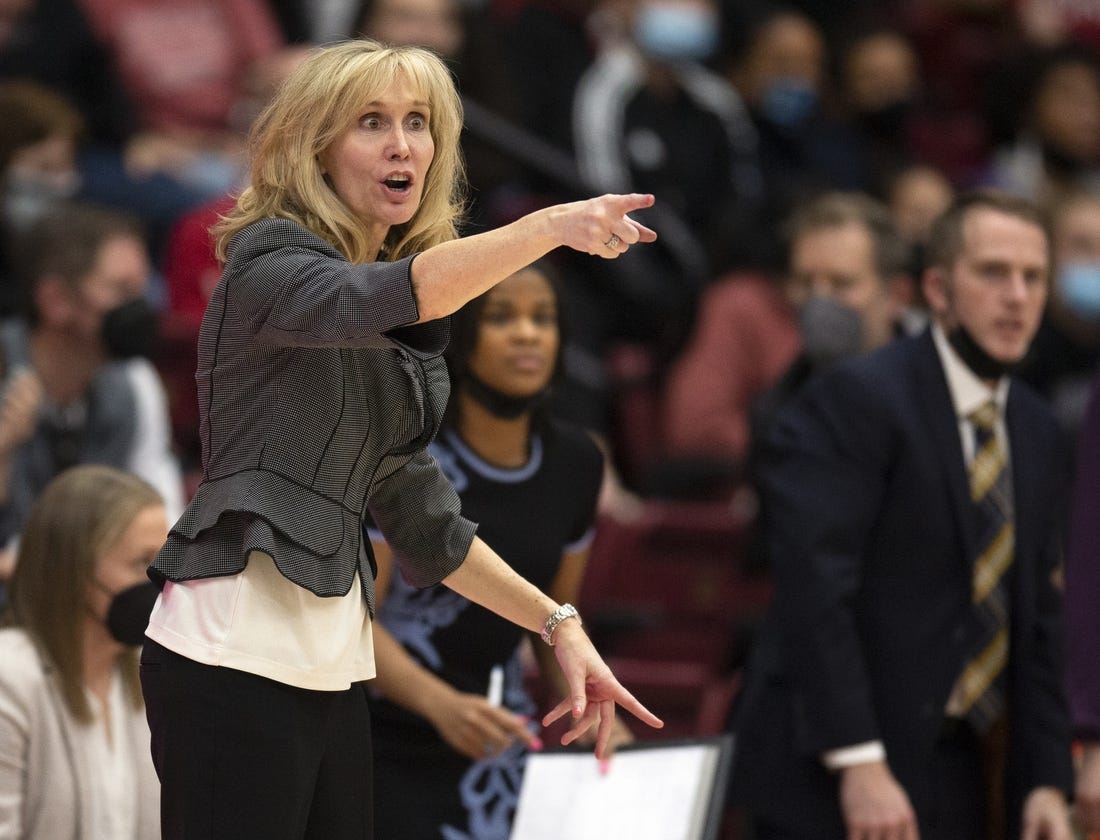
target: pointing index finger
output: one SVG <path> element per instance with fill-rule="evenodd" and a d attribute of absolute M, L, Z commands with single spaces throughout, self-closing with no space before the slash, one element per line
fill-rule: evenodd
<path fill-rule="evenodd" d="M 628 194 L 617 194 L 609 196 L 612 204 L 620 214 L 624 215 L 632 211 L 649 207 L 654 204 L 655 198 L 653 194 L 645 194 L 632 193 Z"/>

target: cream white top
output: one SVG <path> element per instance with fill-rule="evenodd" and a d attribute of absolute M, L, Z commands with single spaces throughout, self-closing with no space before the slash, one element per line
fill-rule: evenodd
<path fill-rule="evenodd" d="M 322 598 L 282 576 L 270 555 L 254 550 L 241 574 L 175 583 L 167 582 L 154 607 L 146 635 L 168 649 L 200 663 L 237 669 L 301 688 L 328 691 L 346 690 L 354 682 L 371 679 L 376 675 L 371 622 L 356 576 L 346 596 Z"/>

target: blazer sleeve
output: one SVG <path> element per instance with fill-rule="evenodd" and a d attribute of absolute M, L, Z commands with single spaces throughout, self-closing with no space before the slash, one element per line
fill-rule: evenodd
<path fill-rule="evenodd" d="M 476 525 L 461 516 L 461 501 L 429 450 L 423 449 L 396 471 L 377 482 L 367 503 L 371 518 L 392 550 L 394 558 L 405 580 L 415 587 L 426 587 L 438 583 L 458 568 L 466 557 L 476 531 Z"/>
<path fill-rule="evenodd" d="M 222 281 L 227 311 L 237 314 L 258 342 L 272 346 L 389 348 L 396 345 L 385 332 L 418 321 L 419 312 L 410 274 L 411 256 L 398 261 L 351 265 L 333 247 L 304 228 L 286 219 L 267 219 L 242 230 L 233 241 Z"/>
<path fill-rule="evenodd" d="M 1057 579 L 1065 558 L 1064 543 L 1070 468 L 1061 433 L 1043 405 L 1041 415 L 1045 422 L 1030 424 L 1013 444 L 1013 465 L 1020 470 L 1017 486 L 1018 553 L 1019 575 L 1024 577 L 1017 587 L 1017 598 L 1031 598 L 1032 606 L 1018 610 L 1032 619 L 1020 631 L 1017 641 L 1022 649 L 1017 657 L 1019 672 L 1015 681 L 1016 689 L 1011 702 L 1022 711 L 1017 728 L 1022 748 L 1021 773 L 1025 791 L 1040 786 L 1055 786 L 1072 795 L 1073 773 L 1071 758 L 1072 737 L 1069 708 L 1066 700 L 1064 610 L 1062 591 Z M 1036 509 L 1027 526 L 1034 536 L 1023 534 L 1024 504 Z M 1067 591 L 1084 583 L 1072 569 L 1067 581 Z M 1031 442 L 1032 452 L 1022 453 L 1024 440 Z M 1026 565 L 1025 551 L 1035 555 L 1034 562 Z M 1079 624 L 1070 634 L 1072 638 L 1085 630 Z M 1086 640 L 1074 639 L 1074 645 L 1090 643 Z M 1042 440 L 1049 444 L 1037 449 Z M 1088 667 L 1095 669 L 1096 659 Z"/>
<path fill-rule="evenodd" d="M 778 418 L 761 454 L 761 498 L 766 515 L 768 545 L 775 572 L 775 614 L 781 629 L 782 657 L 794 696 L 796 733 L 799 750 L 815 754 L 880 738 L 855 604 L 862 583 L 867 545 L 881 507 L 890 464 L 893 429 L 871 386 L 849 373 L 834 371 L 812 382 Z"/>

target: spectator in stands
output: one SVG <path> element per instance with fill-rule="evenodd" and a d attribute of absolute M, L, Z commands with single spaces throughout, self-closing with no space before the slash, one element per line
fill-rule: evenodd
<path fill-rule="evenodd" d="M 45 86 L 32 82 L 9 81 L 0 85 L 0 124 L 5 128 L 0 134 L 0 277 L 0 317 L 11 316 L 19 306 L 18 285 L 11 266 L 12 239 L 32 225 L 59 203 L 74 196 L 81 185 L 77 164 L 77 143 L 83 129 L 81 117 L 66 99 Z"/>
<path fill-rule="evenodd" d="M 1018 54 L 1024 44 L 1010 7 L 1016 0 L 934 0 L 930 2 L 899 2 L 893 21 L 914 47 L 919 58 L 924 100 L 920 119 L 914 123 L 911 139 L 917 159 L 942 171 L 956 184 L 969 183 L 987 165 L 993 142 L 985 106 L 992 79 L 1008 57 Z"/>
<path fill-rule="evenodd" d="M 839 90 L 842 106 L 850 119 L 855 133 L 869 159 L 870 169 L 870 189 L 875 194 L 882 195 L 893 178 L 914 162 L 910 134 L 912 123 L 920 108 L 922 95 L 919 63 L 914 48 L 903 34 L 891 29 L 874 29 L 851 38 L 840 57 Z"/>
<path fill-rule="evenodd" d="M 363 0 L 358 25 L 363 35 L 385 43 L 421 46 L 429 48 L 444 58 L 453 60 L 459 56 L 464 45 L 465 33 L 460 0 Z"/>
<path fill-rule="evenodd" d="M 899 312 L 912 300 L 912 282 L 908 275 L 908 252 L 884 206 L 861 194 L 827 194 L 799 208 L 789 221 L 788 265 L 782 291 L 760 278 L 735 274 L 711 287 L 702 301 L 695 331 L 667 377 L 663 400 L 666 443 L 670 455 L 725 462 L 732 478 L 740 478 L 751 443 L 750 406 L 778 381 L 783 383 L 767 400 L 774 407 L 819 367 L 849 353 L 879 347 L 897 333 Z"/>
<path fill-rule="evenodd" d="M 150 244 L 158 254 L 170 225 L 179 215 L 202 201 L 203 190 L 181 182 L 173 171 L 128 165 L 138 156 L 132 153 L 146 146 L 136 106 L 114 66 L 109 51 L 89 21 L 80 0 L 29 0 L 20 3 L 6 30 L 0 29 L 0 77 L 40 82 L 68 100 L 81 113 L 86 133 L 78 152 L 82 199 L 119 208 L 140 216 Z M 176 33 L 181 43 L 186 29 Z"/>
<path fill-rule="evenodd" d="M 621 36 L 615 16 L 605 14 L 603 0 L 491 0 L 491 12 L 502 33 L 503 55 L 516 90 L 516 118 L 521 125 L 555 147 L 571 155 L 573 151 L 573 101 L 578 81 L 591 64 L 604 42 Z M 526 173 L 538 192 L 560 194 L 567 186 L 560 183 L 547 183 L 535 173 Z M 549 65 L 554 67 L 554 73 L 544 72 Z"/>
<path fill-rule="evenodd" d="M 1074 440 L 1083 416 L 1093 375 L 1100 357 L 1100 192 L 1079 192 L 1065 197 L 1053 208 L 1051 221 L 1054 273 L 1050 296 L 1038 332 L 1017 374 L 1047 397 L 1070 443 Z"/>
<path fill-rule="evenodd" d="M 758 138 L 758 151 L 767 205 L 764 213 L 758 214 L 752 237 L 763 247 L 778 247 L 774 231 L 799 203 L 825 190 L 865 190 L 870 188 L 871 168 L 852 129 L 829 109 L 828 47 L 819 28 L 807 16 L 788 6 L 767 4 L 730 21 L 737 29 L 727 36 L 728 43 L 720 60 L 726 75 L 745 102 Z"/>
<path fill-rule="evenodd" d="M 393 574 L 393 561 L 379 531 L 370 531 L 379 572 L 376 582 L 379 610 L 374 639 L 379 675 L 371 684 L 378 692 L 370 705 L 375 734 L 375 830 L 378 837 L 442 837 L 449 831 L 485 840 L 507 840 L 517 803 L 526 752 L 541 746 L 531 722 L 540 712 L 525 688 L 521 651 L 523 631 L 440 585 L 418 590 Z M 561 602 L 577 600 L 593 531 L 602 472 L 602 454 L 585 431 L 549 417 L 547 394 L 560 373 L 561 311 L 546 267 L 537 263 L 518 272 L 457 312 L 447 358 L 453 393 L 440 435 L 430 448 L 462 500 L 462 513 L 478 522 L 480 534 L 499 548 L 518 572 Z M 549 648 L 540 644 L 533 648 L 543 678 L 554 696 L 566 687 Z M 613 745 L 631 739 L 629 731 L 617 717 Z M 541 511 L 535 530 L 525 524 L 525 511 Z"/>
<path fill-rule="evenodd" d="M 89 143 L 119 148 L 134 129 L 132 106 L 118 78 L 113 72 L 107 52 L 91 28 L 77 0 L 17 0 L 4 3 L 0 11 L 0 77 L 9 80 L 34 81 L 49 88 L 72 104 L 80 113 L 87 131 Z"/>
<path fill-rule="evenodd" d="M 574 146 L 578 165 L 587 183 L 603 191 L 641 190 L 654 193 L 662 204 L 673 210 L 702 245 L 711 246 L 708 265 L 713 275 L 716 238 L 735 238 L 740 232 L 726 224 L 731 209 L 758 200 L 762 187 L 756 154 L 756 135 L 738 93 L 721 78 L 706 68 L 705 62 L 713 58 L 720 44 L 720 17 L 716 0 L 631 0 L 608 8 L 619 10 L 622 39 L 605 45 L 578 83 L 573 104 Z M 683 288 L 684 278 L 673 275 L 668 282 Z"/>
<path fill-rule="evenodd" d="M 922 276 L 932 223 L 949 206 L 955 195 L 955 188 L 942 172 L 931 165 L 913 164 L 898 172 L 887 185 L 885 199 L 898 232 L 910 247 L 910 276 L 915 280 Z M 908 332 L 917 332 L 918 323 L 923 326 L 924 310 L 923 301 L 918 287 L 914 289 L 915 304 L 902 316 Z"/>
<path fill-rule="evenodd" d="M 954 197 L 954 187 L 942 172 L 928 165 L 914 164 L 901 169 L 887 184 L 885 199 L 899 233 L 910 244 L 926 244 L 934 220 L 949 206 Z"/>
<path fill-rule="evenodd" d="M 137 114 L 138 133 L 128 141 L 126 159 L 127 171 L 138 176 L 154 172 L 165 172 L 209 198 L 241 185 L 244 174 L 243 138 L 248 125 L 235 125 L 232 112 L 241 95 L 240 82 L 255 61 L 275 54 L 285 45 L 273 14 L 262 0 L 79 0 L 93 31 L 107 49 L 114 71 L 121 80 Z"/>
<path fill-rule="evenodd" d="M 291 43 L 318 45 L 346 39 L 353 36 L 362 0 L 327 0 L 320 2 L 313 0 L 267 0 L 287 41 Z"/>
<path fill-rule="evenodd" d="M 74 204 L 64 206 L 38 223 L 20 243 L 20 273 L 27 284 L 29 305 L 26 317 L 11 319 L 0 325 L 0 338 L 10 371 L 26 371 L 40 382 L 42 400 L 30 439 L 7 441 L 10 472 L 5 502 L 0 507 L 0 529 L 6 539 L 20 530 L 37 495 L 56 474 L 79 463 L 104 463 L 145 477 L 161 493 L 170 517 L 182 511 L 180 472 L 171 451 L 163 387 L 150 363 L 137 353 L 147 352 L 155 333 L 155 318 L 144 298 L 150 267 L 148 252 L 138 227 L 132 220 L 95 206 Z"/>
<path fill-rule="evenodd" d="M 1074 44 L 1067 44 L 1027 55 L 1006 71 L 1006 83 L 999 86 L 1009 101 L 1004 109 L 1007 123 L 999 129 L 1003 137 L 996 150 L 989 169 L 980 175 L 981 181 L 1036 201 L 1048 211 L 1066 194 L 1080 189 L 1100 191 L 1100 59 L 1095 50 Z"/>
<path fill-rule="evenodd" d="M 85 465 L 71 469 L 50 482 L 34 505 L 22 537 L 10 602 L 0 625 L 0 836 L 8 838 L 94 840 L 154 840 L 159 837 L 159 787 L 151 760 L 149 727 L 145 719 L 138 676 L 137 652 L 155 592 L 144 572 L 168 530 L 163 502 L 155 490 L 139 478 L 107 467 Z"/>

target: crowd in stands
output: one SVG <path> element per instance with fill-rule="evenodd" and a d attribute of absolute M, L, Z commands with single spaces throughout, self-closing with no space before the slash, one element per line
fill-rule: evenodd
<path fill-rule="evenodd" d="M 198 483 L 202 451 L 193 373 L 199 326 L 221 272 L 208 231 L 246 183 L 248 128 L 278 85 L 314 45 L 358 37 L 428 46 L 447 60 L 467 106 L 463 146 L 471 185 L 464 234 L 512 221 L 532 209 L 605 192 L 654 193 L 656 204 L 635 216 L 659 233 L 656 244 L 606 261 L 563 250 L 550 256 L 563 315 L 562 371 L 551 397 L 554 414 L 590 429 L 607 456 L 600 517 L 627 521 L 654 499 L 740 506 L 755 504 L 756 447 L 787 400 L 825 367 L 926 329 L 929 318 L 921 284 L 933 221 L 968 189 L 993 187 L 1034 202 L 1052 221 L 1050 294 L 1037 335 L 1017 371 L 1051 406 L 1072 451 L 1100 390 L 1100 4 L 1065 0 L 148 0 L 8 0 L 0 3 L 0 609 L 6 601 L 23 531 L 42 490 L 65 469 L 92 462 L 137 475 L 160 494 L 170 525 Z M 636 364 L 630 373 L 613 363 L 626 347 Z M 129 805 L 133 833 L 148 816 Z M 8 822 L 0 790 L 0 835 Z M 1087 799 L 1100 803 L 1099 778 Z"/>

